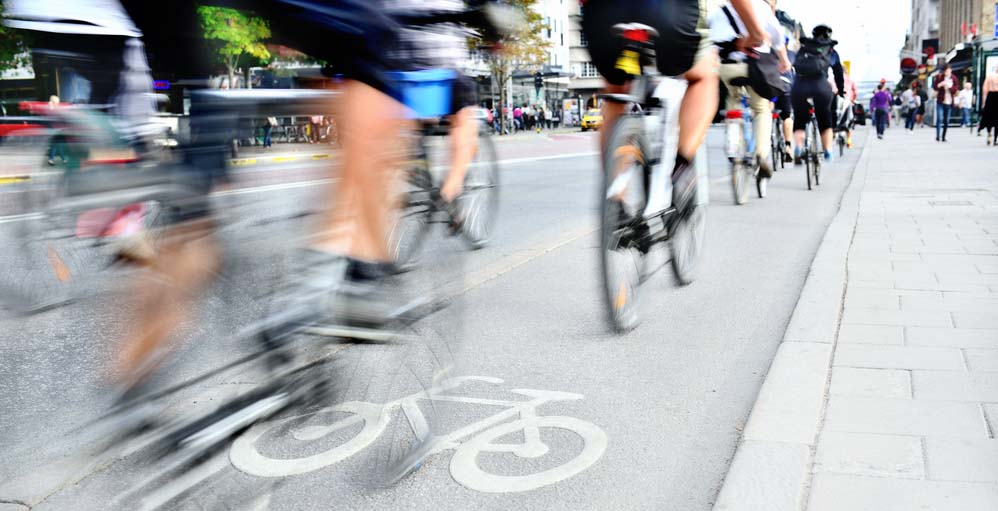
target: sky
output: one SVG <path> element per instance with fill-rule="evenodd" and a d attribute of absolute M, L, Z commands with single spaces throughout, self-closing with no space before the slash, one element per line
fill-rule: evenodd
<path fill-rule="evenodd" d="M 802 23 L 807 34 L 816 23 L 825 23 L 833 27 L 835 39 L 839 41 L 838 51 L 843 60 L 851 61 L 853 79 L 857 81 L 887 79 L 893 81 L 899 79 L 899 52 L 904 45 L 905 36 L 911 25 L 911 0 L 778 0 L 777 7 Z"/>

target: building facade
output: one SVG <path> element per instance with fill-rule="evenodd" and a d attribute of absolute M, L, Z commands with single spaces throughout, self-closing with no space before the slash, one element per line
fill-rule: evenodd
<path fill-rule="evenodd" d="M 995 12 L 998 7 L 998 1 L 992 0 L 940 0 L 940 11 L 939 15 L 940 27 L 939 33 L 940 45 L 940 53 L 944 53 L 953 49 L 957 44 L 968 42 L 972 40 L 986 40 L 995 38 Z"/>
<path fill-rule="evenodd" d="M 932 47 L 934 51 L 939 51 L 940 25 L 940 0 L 912 0 L 912 15 L 911 26 L 902 57 L 912 57 L 921 63 L 921 58 L 927 47 Z"/>

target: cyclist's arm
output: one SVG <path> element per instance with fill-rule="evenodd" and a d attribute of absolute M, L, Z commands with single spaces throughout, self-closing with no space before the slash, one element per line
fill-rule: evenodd
<path fill-rule="evenodd" d="M 840 94 L 845 94 L 844 73 L 844 69 L 841 62 L 841 58 L 839 57 L 838 53 L 833 50 L 832 68 L 836 86 Z"/>
<path fill-rule="evenodd" d="M 732 6 L 745 26 L 748 32 L 747 40 L 744 42 L 744 47 L 752 48 L 762 46 L 769 42 L 769 37 L 756 14 L 755 8 L 753 4 L 754 0 L 729 0 Z"/>

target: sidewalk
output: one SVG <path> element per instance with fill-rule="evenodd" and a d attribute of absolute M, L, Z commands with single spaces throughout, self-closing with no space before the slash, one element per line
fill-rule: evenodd
<path fill-rule="evenodd" d="M 871 135 L 852 182 L 814 260 L 798 304 L 750 416 L 714 510 L 902 511 L 917 510 L 998 511 L 998 190 L 998 148 L 986 147 L 984 138 L 969 135 L 966 129 L 950 129 L 948 144 L 934 142 L 934 129 L 917 129 L 913 134 L 894 128 L 880 142 Z"/>

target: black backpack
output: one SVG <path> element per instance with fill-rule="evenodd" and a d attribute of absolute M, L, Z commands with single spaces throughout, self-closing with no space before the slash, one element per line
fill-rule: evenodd
<path fill-rule="evenodd" d="M 831 57 L 832 51 L 837 42 L 829 39 L 820 39 L 802 38 L 800 50 L 798 51 L 794 65 L 797 75 L 806 78 L 827 78 L 827 71 L 831 65 Z"/>

